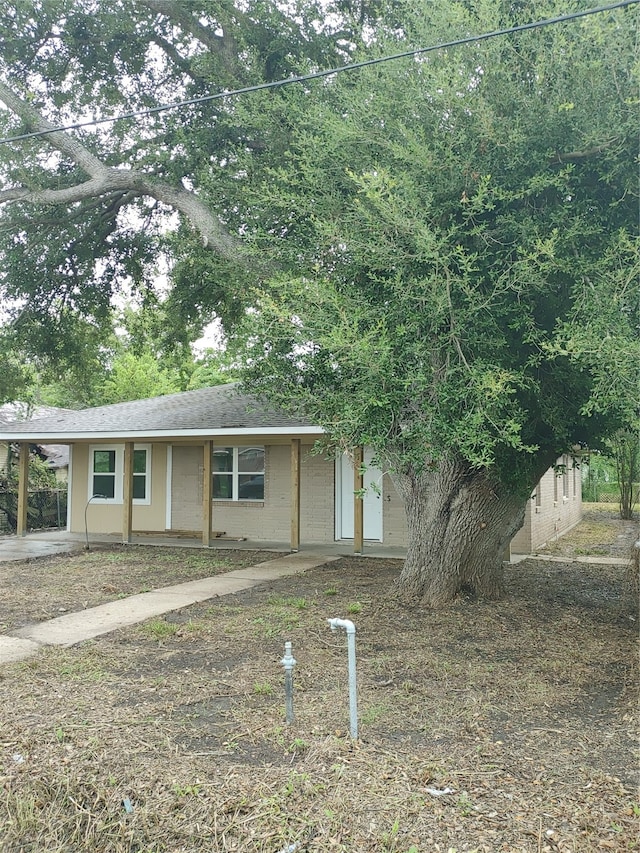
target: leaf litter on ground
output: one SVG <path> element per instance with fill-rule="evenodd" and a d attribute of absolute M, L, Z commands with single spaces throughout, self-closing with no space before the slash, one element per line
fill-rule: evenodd
<path fill-rule="evenodd" d="M 177 631 L 150 630 L 143 624 L 70 648 L 46 648 L 36 658 L 0 668 L 4 702 L 0 711 L 0 849 L 4 853 L 40 851 L 98 851 L 164 853 L 199 851 L 277 851 L 297 843 L 297 850 L 386 853 L 472 851 L 592 853 L 638 850 L 637 599 L 627 584 L 624 565 L 578 563 L 570 553 L 566 563 L 529 559 L 508 568 L 505 601 L 493 604 L 462 597 L 442 611 L 402 607 L 388 594 L 400 565 L 394 560 L 346 558 L 302 574 L 170 613 L 163 620 Z M 362 605 L 356 617 L 360 740 L 349 738 L 348 676 L 345 638 L 328 630 L 326 618 L 347 615 L 354 600 Z M 282 658 L 285 640 L 293 642 L 295 722 L 285 724 Z M 73 572 L 74 558 L 56 559 L 57 576 Z M 619 550 L 621 525 L 611 521 L 610 545 Z M 173 584 L 184 577 L 178 555 L 171 570 Z M 38 562 L 20 566 L 25 575 L 38 571 Z"/>

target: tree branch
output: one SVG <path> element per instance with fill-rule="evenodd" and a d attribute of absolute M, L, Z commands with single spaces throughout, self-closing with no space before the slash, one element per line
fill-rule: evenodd
<path fill-rule="evenodd" d="M 193 80 L 199 79 L 192 71 L 190 62 L 181 55 L 175 46 L 155 32 L 150 39 L 159 47 L 181 72 L 189 77 Z"/>
<path fill-rule="evenodd" d="M 581 151 L 565 152 L 567 153 L 557 152 L 549 158 L 551 163 L 560 163 L 576 161 L 589 158 L 604 152 L 606 150 L 616 141 L 612 139 L 598 146 Z"/>
<path fill-rule="evenodd" d="M 0 191 L 0 204 L 12 201 L 24 201 L 31 204 L 58 205 L 69 204 L 113 192 L 130 190 L 130 181 L 132 173 L 109 168 L 99 177 L 59 190 L 41 189 L 35 190 L 25 187 L 16 187 Z"/>
<path fill-rule="evenodd" d="M 22 186 L 0 190 L 0 204 L 15 201 L 22 201 L 33 204 L 64 205 L 115 192 L 131 192 L 138 196 L 149 196 L 174 208 L 184 215 L 196 230 L 200 232 L 205 246 L 218 253 L 227 260 L 247 265 L 248 261 L 246 249 L 240 239 L 230 234 L 202 200 L 182 186 L 173 186 L 139 170 L 109 167 L 91 153 L 80 141 L 63 131 L 59 131 L 30 104 L 19 97 L 0 79 L 0 100 L 34 130 L 53 130 L 43 138 L 52 146 L 71 159 L 89 176 L 89 180 L 61 189 L 34 189 Z"/>
<path fill-rule="evenodd" d="M 68 156 L 90 176 L 95 177 L 108 168 L 84 146 L 79 141 L 62 131 L 55 130 L 55 126 L 42 116 L 35 107 L 15 94 L 4 82 L 0 79 L 0 100 L 26 123 L 32 131 L 47 131 L 46 139 L 55 148 Z"/>
<path fill-rule="evenodd" d="M 237 58 L 237 45 L 235 39 L 231 36 L 225 23 L 221 21 L 219 23 L 224 26 L 223 35 L 218 35 L 209 28 L 205 26 L 181 3 L 171 0 L 140 0 L 141 4 L 154 12 L 167 18 L 172 22 L 179 25 L 183 30 L 197 40 L 212 53 L 220 58 L 228 69 L 237 77 L 239 69 Z"/>

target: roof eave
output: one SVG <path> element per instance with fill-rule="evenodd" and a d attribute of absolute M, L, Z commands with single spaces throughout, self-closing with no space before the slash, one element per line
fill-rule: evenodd
<path fill-rule="evenodd" d="M 30 432 L 0 432 L 0 441 L 23 441 L 31 443 L 66 443 L 78 441 L 105 442 L 156 440 L 168 441 L 192 438 L 212 439 L 218 437 L 241 436 L 254 437 L 319 436 L 324 434 L 324 430 L 317 426 L 292 425 L 285 427 L 233 427 L 213 429 L 192 429 L 168 431 L 164 430 L 95 431 L 51 432 L 42 433 Z"/>

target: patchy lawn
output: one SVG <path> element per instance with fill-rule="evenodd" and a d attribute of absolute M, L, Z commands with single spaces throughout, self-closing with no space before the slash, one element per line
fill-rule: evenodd
<path fill-rule="evenodd" d="M 240 593 L 206 602 L 69 649 L 44 648 L 36 658 L 0 668 L 0 851 L 192 853 L 196 851 L 306 851 L 348 851 L 352 853 L 498 853 L 595 853 L 639 850 L 637 683 L 638 604 L 625 581 L 625 567 L 529 559 L 508 569 L 508 597 L 497 605 L 462 598 L 439 613 L 398 606 L 387 594 L 400 565 L 395 561 L 351 558 Z M 327 617 L 351 618 L 356 623 L 360 741 L 350 741 L 345 633 L 330 632 Z M 293 641 L 296 721 L 285 725 L 281 659 L 286 641 Z M 56 558 L 57 577 L 70 573 L 79 557 Z M 613 521 L 608 547 L 621 547 L 621 523 Z M 171 582 L 197 575 L 181 574 L 180 561 L 171 568 Z M 42 564 L 21 564 L 26 577 Z"/>
<path fill-rule="evenodd" d="M 620 519 L 617 505 L 598 503 L 588 504 L 584 504 L 583 521 L 563 536 L 549 542 L 538 553 L 572 557 L 587 556 L 612 556 L 630 558 L 632 544 L 640 535 L 640 528 L 637 519 L 624 521 Z"/>
<path fill-rule="evenodd" d="M 0 633 L 26 625 L 50 619 L 69 611 L 76 611 L 160 587 L 216 575 L 274 558 L 274 553 L 266 551 L 214 550 L 127 545 L 92 547 L 89 552 L 24 561 L 0 563 Z"/>

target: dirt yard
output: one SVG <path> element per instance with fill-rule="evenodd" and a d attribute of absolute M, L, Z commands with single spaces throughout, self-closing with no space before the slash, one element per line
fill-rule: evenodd
<path fill-rule="evenodd" d="M 508 569 L 508 596 L 498 604 L 462 598 L 441 612 L 399 607 L 388 592 L 400 566 L 396 561 L 348 558 L 235 595 L 218 598 L 69 649 L 47 648 L 29 661 L 0 667 L 0 850 L 4 853 L 191 853 L 196 851 L 400 853 L 595 853 L 639 850 L 637 688 L 638 674 L 638 604 L 624 566 L 575 562 L 574 556 L 627 555 L 638 528 L 601 511 L 543 553 L 555 559 L 528 559 Z M 168 582 L 176 582 L 235 567 L 247 554 L 224 554 L 224 565 L 203 562 L 219 555 L 176 552 L 158 569 L 159 549 L 132 548 L 1 566 L 0 622 L 8 628 Z M 359 740 L 349 738 L 346 636 L 329 630 L 328 617 L 350 618 L 357 626 Z M 293 642 L 296 722 L 285 724 L 282 657 L 286 640 Z"/>

